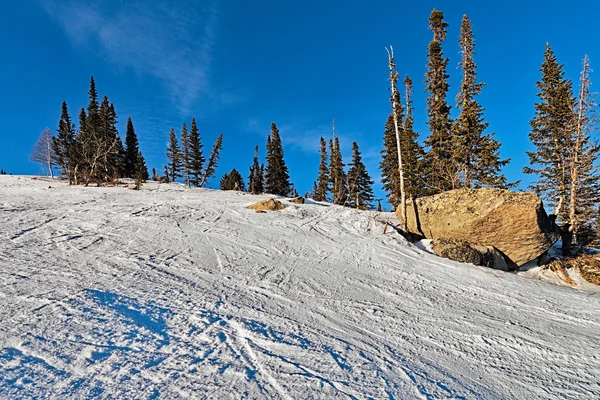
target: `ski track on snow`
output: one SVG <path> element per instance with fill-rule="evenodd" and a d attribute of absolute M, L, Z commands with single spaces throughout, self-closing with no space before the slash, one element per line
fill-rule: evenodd
<path fill-rule="evenodd" d="M 442 260 L 407 243 L 391 228 L 383 235 L 382 215 L 312 202 L 301 206 L 287 202 L 284 211 L 259 214 L 245 207 L 266 197 L 150 183 L 137 192 L 121 188 L 84 188 L 29 178 L 0 176 L 0 398 L 154 398 L 377 399 L 447 399 L 600 398 L 600 298 L 594 293 L 562 287 L 508 273 Z"/>

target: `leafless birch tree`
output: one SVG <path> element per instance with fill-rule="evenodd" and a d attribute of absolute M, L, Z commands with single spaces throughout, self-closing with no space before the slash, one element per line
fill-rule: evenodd
<path fill-rule="evenodd" d="M 42 132 L 39 139 L 34 146 L 31 156 L 31 161 L 36 162 L 41 164 L 43 169 L 47 168 L 50 176 L 54 179 L 53 170 L 53 161 L 52 138 L 52 134 L 49 128 L 45 128 Z"/>

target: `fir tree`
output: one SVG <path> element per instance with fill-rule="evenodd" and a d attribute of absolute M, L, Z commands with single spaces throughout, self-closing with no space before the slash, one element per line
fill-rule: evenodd
<path fill-rule="evenodd" d="M 68 110 L 67 103 L 63 101 L 61 111 L 61 115 L 57 132 L 57 136 L 52 138 L 52 144 L 55 163 L 61 168 L 61 174 L 67 177 L 69 184 L 73 183 L 73 169 L 74 156 L 75 130 L 75 126 L 71 119 Z"/>
<path fill-rule="evenodd" d="M 342 205 L 345 203 L 348 191 L 346 175 L 344 171 L 344 166 L 338 137 L 335 137 L 334 141 L 330 143 L 330 176 L 332 188 L 333 200 L 333 204 Z"/>
<path fill-rule="evenodd" d="M 543 197 L 551 205 L 556 207 L 553 213 L 562 222 L 568 221 L 567 212 L 568 189 L 570 181 L 569 172 L 569 143 L 574 131 L 574 123 L 573 112 L 575 105 L 572 89 L 572 82 L 564 77 L 563 65 L 558 63 L 555 54 L 547 43 L 545 53 L 545 59 L 541 68 L 542 78 L 537 83 L 539 101 L 535 105 L 535 116 L 530 122 L 531 130 L 529 137 L 535 147 L 535 151 L 527 152 L 531 167 L 524 167 L 524 172 L 530 174 L 536 174 L 538 179 L 529 186 L 535 193 Z"/>
<path fill-rule="evenodd" d="M 233 167 L 232 172 L 224 174 L 220 181 L 220 190 L 228 190 L 245 191 L 245 186 L 243 178 L 239 172 Z"/>
<path fill-rule="evenodd" d="M 181 175 L 181 167 L 182 159 L 180 150 L 174 128 L 171 128 L 169 140 L 169 145 L 167 149 L 167 157 L 169 161 L 168 167 L 169 173 L 169 180 L 174 183 Z"/>
<path fill-rule="evenodd" d="M 158 180 L 157 178 L 157 174 L 155 169 L 153 166 L 152 171 L 152 179 L 153 181 L 157 181 Z"/>
<path fill-rule="evenodd" d="M 287 167 L 284 160 L 284 153 L 280 135 L 275 123 L 272 123 L 271 128 L 271 134 L 268 138 L 267 145 L 267 155 L 266 178 L 267 182 L 266 191 L 269 193 L 282 196 L 288 196 L 291 192 L 291 188 L 290 179 Z"/>
<path fill-rule="evenodd" d="M 493 138 L 493 133 L 485 135 L 484 133 L 489 124 L 484 122 L 483 113 L 484 109 L 478 102 L 475 97 L 481 93 L 484 84 L 477 81 L 476 64 L 474 60 L 475 44 L 470 20 L 464 14 L 462 22 L 459 43 L 461 50 L 462 58 L 459 64 L 462 71 L 462 80 L 457 99 L 457 109 L 461 112 L 454 126 L 454 137 L 456 138 L 454 156 L 460 172 L 460 185 L 466 187 L 506 187 L 506 177 L 500 173 L 500 169 L 510 161 L 508 160 L 501 160 L 499 156 L 500 143 Z"/>
<path fill-rule="evenodd" d="M 322 136 L 320 139 L 320 159 L 319 172 L 316 184 L 316 190 L 314 194 L 314 200 L 319 201 L 328 201 L 328 193 L 330 190 L 329 182 L 330 184 L 329 168 L 327 164 L 327 151 L 326 142 Z"/>
<path fill-rule="evenodd" d="M 370 177 L 363 162 L 357 143 L 353 141 L 353 146 L 352 148 L 353 154 L 351 166 L 348 172 L 348 199 L 346 203 L 348 206 L 359 209 L 363 209 L 372 208 L 372 202 L 374 198 L 372 186 L 373 182 Z"/>
<path fill-rule="evenodd" d="M 398 207 L 401 198 L 399 176 L 397 149 L 395 129 L 393 115 L 389 113 L 385 126 L 384 137 L 383 135 L 384 146 L 381 151 L 382 159 L 380 163 L 380 167 L 382 175 L 382 186 L 384 191 L 387 192 L 387 197 L 388 201 L 392 206 L 394 210 Z"/>
<path fill-rule="evenodd" d="M 191 187 L 190 171 L 192 162 L 191 161 L 190 143 L 189 142 L 187 126 L 185 121 L 182 126 L 181 137 L 181 151 L 180 149 L 181 159 L 182 173 L 186 186 Z"/>
<path fill-rule="evenodd" d="M 430 15 L 429 27 L 433 34 L 433 40 L 429 43 L 427 69 L 425 82 L 428 95 L 427 102 L 428 122 L 430 135 L 424 144 L 430 148 L 425 158 L 425 163 L 427 170 L 427 183 L 433 192 L 441 192 L 457 187 L 457 180 L 458 173 L 453 153 L 454 142 L 451 131 L 452 123 L 450 116 L 450 107 L 447 103 L 446 98 L 449 87 L 448 81 L 449 76 L 446 71 L 449 60 L 443 56 L 442 43 L 446 37 L 446 29 L 448 25 L 443 19 L 443 12 L 434 9 Z"/>
<path fill-rule="evenodd" d="M 137 172 L 137 157 L 139 150 L 139 143 L 138 138 L 131 118 L 129 115 L 126 126 L 125 149 L 125 175 L 131 178 L 135 177 Z"/>
<path fill-rule="evenodd" d="M 191 181 L 196 187 L 200 186 L 203 169 L 205 161 L 202 150 L 202 146 L 201 139 L 195 118 L 192 118 L 189 140 L 190 173 L 191 177 Z"/>
<path fill-rule="evenodd" d="M 141 176 L 141 180 L 145 182 L 149 179 L 149 175 L 145 160 L 140 150 L 138 153 L 136 163 L 136 178 Z"/>
<path fill-rule="evenodd" d="M 164 183 L 170 183 L 170 180 L 168 166 L 164 166 L 164 175 L 163 179 Z"/>
<path fill-rule="evenodd" d="M 222 141 L 224 135 L 220 134 L 217 139 L 215 143 L 209 156 L 205 171 L 203 175 L 202 181 L 200 186 L 204 187 L 208 180 L 208 179 L 212 178 L 215 174 L 218 163 L 220 156 L 220 152 L 222 148 Z"/>
<path fill-rule="evenodd" d="M 414 109 L 412 103 L 413 90 L 412 81 L 407 74 L 404 79 L 405 91 L 405 117 L 402 125 L 403 125 L 401 140 L 401 146 L 404 150 L 403 156 L 404 162 L 405 187 L 407 198 L 415 198 L 423 196 L 427 194 L 427 187 L 426 187 L 422 170 L 425 153 L 423 148 L 419 143 L 419 135 L 414 129 Z"/>
<path fill-rule="evenodd" d="M 252 166 L 250 168 L 250 172 L 248 189 L 250 193 L 255 194 L 259 194 L 264 192 L 263 179 L 263 173 L 262 168 L 259 164 L 259 149 L 257 144 L 255 147 L 255 153 Z"/>

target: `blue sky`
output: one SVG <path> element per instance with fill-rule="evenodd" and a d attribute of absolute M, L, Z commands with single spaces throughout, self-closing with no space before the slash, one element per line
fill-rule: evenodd
<path fill-rule="evenodd" d="M 496 2 L 455 0 L 439 1 L 314 1 L 154 0 L 15 0 L 2 2 L 0 16 L 0 107 L 3 116 L 0 167 L 15 174 L 37 174 L 41 168 L 28 160 L 31 148 L 44 128 L 56 129 L 62 100 L 67 101 L 73 118 L 86 103 L 90 75 L 94 76 L 101 95 L 107 94 L 116 107 L 122 135 L 127 116 L 131 115 L 149 168 L 162 169 L 169 130 L 196 116 L 207 152 L 219 133 L 224 133 L 224 146 L 218 176 L 234 167 L 246 175 L 252 160 L 254 145 L 259 144 L 262 156 L 271 121 L 278 123 L 291 176 L 301 194 L 310 189 L 318 171 L 318 136 L 331 136 L 331 120 L 334 116 L 345 160 L 349 161 L 352 141 L 357 141 L 376 185 L 377 197 L 382 197 L 378 167 L 384 125 L 389 110 L 386 45 L 394 45 L 400 75 L 410 74 L 415 84 L 416 127 L 423 140 L 427 135 L 424 86 L 426 51 L 431 35 L 427 27 L 429 14 L 434 7 L 443 11 L 449 26 L 444 52 L 450 58 L 449 71 L 451 77 L 450 100 L 453 106 L 459 79 L 457 42 L 461 17 L 466 13 L 472 21 L 476 42 L 479 79 L 487 84 L 480 98 L 490 129 L 502 143 L 501 156 L 513 159 L 504 171 L 511 181 L 522 179 L 524 188 L 531 178 L 521 174 L 530 145 L 527 135 L 546 41 L 553 47 L 569 78 L 577 80 L 584 53 L 590 56 L 592 67 L 600 62 L 596 25 L 600 4 L 590 0 L 567 2 L 529 0 Z"/>

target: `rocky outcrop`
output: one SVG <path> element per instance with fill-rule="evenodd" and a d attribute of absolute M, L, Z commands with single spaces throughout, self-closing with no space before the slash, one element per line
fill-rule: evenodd
<path fill-rule="evenodd" d="M 451 239 L 484 246 L 491 246 L 498 250 L 510 261 L 519 267 L 538 257 L 550 248 L 559 238 L 556 227 L 546 214 L 541 199 L 532 193 L 516 192 L 498 189 L 459 189 L 432 196 L 407 201 L 407 223 L 409 232 L 431 239 Z"/>
<path fill-rule="evenodd" d="M 253 209 L 257 211 L 274 211 L 283 210 L 285 207 L 283 203 L 277 200 L 273 199 L 267 199 L 258 202 L 249 206 L 248 209 Z"/>
<path fill-rule="evenodd" d="M 297 204 L 305 204 L 305 198 L 301 196 L 293 198 L 292 197 L 289 201 L 289 202 Z"/>
<path fill-rule="evenodd" d="M 483 266 L 487 264 L 484 256 L 481 252 L 474 248 L 468 243 L 463 241 L 451 239 L 439 239 L 432 242 L 432 249 L 436 255 L 458 262 L 469 263 L 476 265 Z"/>

